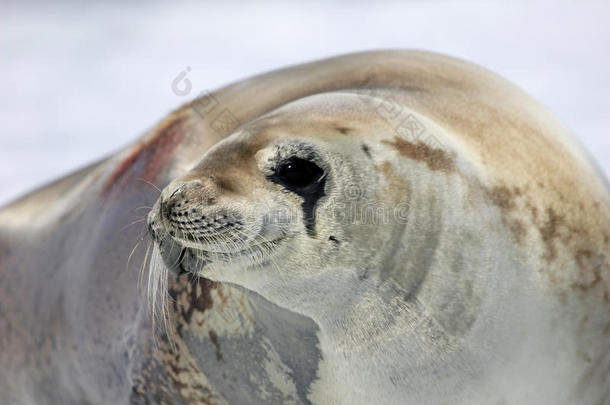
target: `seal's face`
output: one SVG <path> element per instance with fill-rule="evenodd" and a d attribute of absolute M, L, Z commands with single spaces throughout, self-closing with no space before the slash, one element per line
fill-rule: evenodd
<path fill-rule="evenodd" d="M 232 282 L 258 291 L 260 286 L 314 278 L 331 268 L 347 266 L 355 261 L 349 246 L 358 246 L 361 264 L 368 251 L 375 252 L 375 237 L 364 238 L 371 244 L 353 239 L 364 233 L 354 231 L 355 224 L 345 218 L 345 195 L 355 194 L 350 209 L 359 204 L 366 204 L 366 185 L 374 183 L 369 177 L 375 173 L 371 159 L 367 158 L 368 150 L 362 147 L 357 134 L 347 135 L 337 132 L 336 123 L 316 117 L 309 124 L 281 114 L 261 120 L 235 133 L 209 150 L 196 167 L 166 187 L 149 215 L 149 228 L 166 268 L 179 274 L 186 272 L 219 281 Z"/>

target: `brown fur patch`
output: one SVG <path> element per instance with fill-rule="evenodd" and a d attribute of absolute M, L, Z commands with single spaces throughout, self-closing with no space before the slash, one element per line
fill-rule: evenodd
<path fill-rule="evenodd" d="M 344 135 L 346 135 L 353 131 L 352 129 L 347 127 L 341 126 L 337 126 L 335 129 L 339 132 Z"/>
<path fill-rule="evenodd" d="M 215 353 L 216 359 L 217 361 L 221 361 L 224 359 L 223 358 L 219 342 L 218 343 L 218 338 L 216 334 L 213 330 L 209 329 L 208 334 L 210 340 L 214 346 L 215 348 Z"/>
<path fill-rule="evenodd" d="M 494 204 L 505 210 L 513 210 L 516 206 L 513 200 L 513 193 L 508 187 L 504 186 L 497 186 L 492 188 L 489 194 L 491 199 Z"/>
<path fill-rule="evenodd" d="M 439 148 L 434 148 L 421 141 L 413 143 L 395 136 L 393 142 L 383 140 L 382 142 L 395 148 L 402 156 L 424 162 L 431 170 L 447 172 L 455 171 L 455 163 L 453 158 L 445 151 Z"/>
<path fill-rule="evenodd" d="M 604 248 L 591 239 L 591 231 L 580 223 L 569 220 L 569 214 L 573 212 L 580 212 L 587 208 L 594 211 L 600 208 L 601 204 L 593 202 L 587 205 L 581 201 L 574 203 L 572 207 L 566 205 L 569 201 L 565 199 L 558 198 L 557 205 L 540 209 L 536 208 L 534 197 L 527 194 L 528 188 L 513 187 L 502 184 L 491 188 L 488 192 L 489 199 L 502 210 L 502 221 L 508 227 L 518 243 L 522 243 L 527 236 L 528 223 L 538 228 L 538 235 L 543 244 L 545 250 L 542 258 L 549 264 L 544 270 L 554 284 L 560 285 L 585 294 L 590 290 L 595 290 L 606 302 L 610 302 L 610 284 L 608 280 L 610 273 L 610 265 L 606 254 L 603 254 Z M 560 272 L 553 270 L 556 266 L 563 266 L 564 261 L 558 262 L 561 253 L 567 253 L 573 257 L 578 273 L 570 275 L 564 271 Z M 565 290 L 560 293 L 564 301 L 567 297 Z M 604 236 L 603 243 L 608 250 L 608 241 Z"/>
<path fill-rule="evenodd" d="M 217 404 L 218 399 L 209 388 L 202 383 L 206 380 L 200 377 L 205 376 L 199 368 L 193 358 L 187 346 L 179 339 L 177 348 L 173 349 L 170 345 L 165 342 L 160 346 L 156 355 L 166 371 L 171 387 L 175 389 L 180 398 L 186 403 Z M 160 389 L 167 388 L 160 386 Z"/>
<path fill-rule="evenodd" d="M 255 154 L 269 142 L 270 136 L 265 132 L 256 131 L 254 136 L 221 145 L 184 176 L 179 179 L 183 181 L 194 179 L 202 180 L 212 179 L 214 184 L 225 194 L 236 194 L 247 195 L 253 187 L 255 181 L 263 181 L 264 177 L 260 173 L 256 163 Z"/>
<path fill-rule="evenodd" d="M 218 284 L 204 278 L 197 278 L 195 282 L 177 282 L 170 288 L 169 293 L 173 300 L 174 304 L 174 312 L 180 316 L 181 320 L 187 324 L 191 323 L 194 312 L 204 312 L 212 307 L 213 303 L 210 293 L 211 289 L 217 288 Z"/>
<path fill-rule="evenodd" d="M 503 211 L 503 223 L 508 226 L 513 236 L 518 243 L 522 243 L 527 234 L 527 229 L 522 219 L 518 218 L 514 218 L 515 215 L 510 215 L 517 209 L 516 198 L 522 194 L 521 188 L 517 187 L 513 187 L 512 189 L 505 185 L 494 186 L 488 193 L 490 200 Z M 516 216 L 521 214 L 517 213 Z"/>
<path fill-rule="evenodd" d="M 519 244 L 520 243 L 521 243 L 526 236 L 527 234 L 527 229 L 521 220 L 515 219 L 514 219 L 509 222 L 509 227 L 513 235 Z"/>
<path fill-rule="evenodd" d="M 554 240 L 559 236 L 559 226 L 565 222 L 563 216 L 558 215 L 553 208 L 547 208 L 546 211 L 547 217 L 543 225 L 539 229 L 542 238 L 546 245 L 547 249 L 547 253 L 544 258 L 550 261 L 555 260 L 557 253 L 556 248 Z"/>
<path fill-rule="evenodd" d="M 375 166 L 375 168 L 383 173 L 387 180 L 390 185 L 389 189 L 390 189 L 401 196 L 403 196 L 409 193 L 409 187 L 403 178 L 395 174 L 392 170 L 392 164 L 388 161 L 384 161 L 380 164 Z M 387 193 L 384 190 L 383 193 Z"/>
<path fill-rule="evenodd" d="M 587 248 L 576 250 L 575 257 L 579 266 L 580 274 L 580 279 L 571 286 L 580 292 L 586 292 L 590 290 L 599 288 L 604 299 L 608 303 L 610 303 L 610 283 L 606 282 L 610 269 L 610 265 L 606 254 L 595 254 L 595 252 Z"/>
<path fill-rule="evenodd" d="M 205 373 L 200 370 L 188 348 L 182 339 L 185 328 L 194 323 L 194 314 L 213 310 L 214 303 L 210 290 L 221 288 L 219 284 L 201 277 L 194 280 L 183 277 L 171 276 L 169 294 L 172 299 L 172 316 L 179 338 L 175 340 L 175 349 L 166 339 L 159 348 L 157 355 L 164 366 L 172 386 L 182 398 L 188 402 L 209 404 L 216 403 L 216 398 L 209 388 L 201 383 L 205 380 Z M 217 338 L 213 331 L 209 330 L 209 337 L 212 344 L 217 345 Z M 217 350 L 217 357 L 220 349 L 218 345 Z"/>

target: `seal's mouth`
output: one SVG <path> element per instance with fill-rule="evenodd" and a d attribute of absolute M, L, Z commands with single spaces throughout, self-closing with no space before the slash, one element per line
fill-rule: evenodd
<path fill-rule="evenodd" d="M 217 259 L 221 261 L 232 261 L 238 259 L 245 259 L 254 260 L 260 257 L 273 252 L 273 250 L 277 248 L 280 243 L 286 239 L 287 235 L 282 235 L 282 236 L 270 241 L 265 241 L 260 243 L 254 244 L 237 251 L 227 252 L 199 249 L 200 252 L 207 257 Z"/>
<path fill-rule="evenodd" d="M 165 249 L 161 248 L 161 255 L 165 264 L 169 270 L 179 275 L 189 273 L 197 275 L 207 266 L 212 263 L 221 263 L 246 267 L 252 267 L 263 266 L 270 263 L 278 253 L 284 242 L 291 236 L 288 234 L 284 234 L 274 239 L 249 245 L 238 250 L 232 251 L 209 250 L 202 247 L 195 247 L 191 245 L 186 246 L 181 244 L 180 240 L 176 238 L 172 238 L 172 242 L 170 246 L 165 241 L 161 243 L 157 242 L 160 247 L 165 246 Z"/>

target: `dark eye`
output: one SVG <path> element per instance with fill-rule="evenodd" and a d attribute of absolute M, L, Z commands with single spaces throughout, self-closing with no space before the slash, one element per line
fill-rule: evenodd
<path fill-rule="evenodd" d="M 298 158 L 293 158 L 288 161 L 281 164 L 278 168 L 276 174 L 279 180 L 286 186 L 297 188 L 305 188 L 320 180 L 324 172 L 321 168 L 314 163 L 310 161 Z"/>

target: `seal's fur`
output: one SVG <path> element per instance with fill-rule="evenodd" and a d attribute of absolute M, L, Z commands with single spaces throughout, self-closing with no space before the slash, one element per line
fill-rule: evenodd
<path fill-rule="evenodd" d="M 349 55 L 290 68 L 249 79 L 201 97 L 171 115 L 131 147 L 94 166 L 9 205 L 0 212 L 0 301 L 9 315 L 1 320 L 0 363 L 11 372 L 0 377 L 0 386 L 14 402 L 94 402 L 321 403 L 582 403 L 609 401 L 609 252 L 610 207 L 608 185 L 570 134 L 546 110 L 504 80 L 476 66 L 444 56 L 412 51 L 384 51 Z M 156 250 L 151 275 L 164 283 L 166 269 L 202 275 L 202 279 L 168 276 L 170 322 L 175 329 L 175 348 L 161 338 L 155 351 L 142 296 L 136 292 L 134 272 L 123 268 L 138 233 L 126 226 L 139 206 L 151 206 L 157 197 L 146 181 L 165 188 L 149 219 Z M 323 192 L 309 211 L 315 215 L 306 221 L 305 198 L 273 181 L 274 162 L 293 155 L 316 161 L 326 174 Z M 173 219 L 186 218 L 189 230 L 181 235 L 162 213 L 161 202 L 173 202 Z M 231 254 L 276 241 L 284 251 L 269 244 L 238 264 Z M 280 212 L 284 207 L 292 215 L 269 228 L 269 211 Z M 241 230 L 232 243 L 213 230 L 215 226 Z M 136 249 L 132 261 L 142 261 L 144 252 Z"/>

